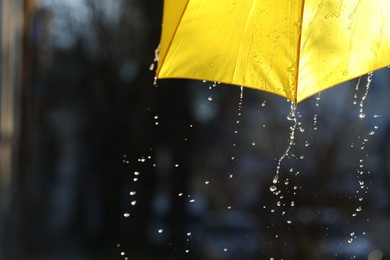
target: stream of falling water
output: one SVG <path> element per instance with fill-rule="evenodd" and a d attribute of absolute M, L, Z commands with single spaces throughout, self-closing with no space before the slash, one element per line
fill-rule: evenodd
<path fill-rule="evenodd" d="M 374 73 L 370 72 L 367 77 L 367 80 L 365 92 L 361 99 L 361 100 L 359 104 L 360 107 L 359 112 L 359 118 L 365 118 L 365 114 L 363 109 L 364 105 L 364 102 L 368 95 L 369 90 L 372 80 L 373 74 Z"/>
<path fill-rule="evenodd" d="M 369 137 L 373 136 L 376 132 L 379 126 L 374 125 L 373 129 L 369 130 L 368 136 L 364 137 L 358 136 L 358 139 L 362 141 L 356 147 L 352 143 L 351 148 L 357 149 L 361 153 L 361 157 L 359 158 L 359 162 L 356 167 L 356 178 L 358 183 L 358 187 L 356 191 L 355 190 L 356 195 L 354 196 L 358 201 L 355 211 L 351 214 L 353 218 L 357 217 L 359 213 L 363 212 L 363 205 L 362 205 L 364 198 L 362 196 L 368 192 L 368 187 L 365 181 L 365 174 L 371 173 L 365 169 L 365 160 L 368 156 L 368 154 L 364 152 L 366 145 L 369 140 Z M 368 95 L 369 91 L 372 81 L 373 77 L 373 73 L 371 71 L 367 76 L 367 81 L 365 87 L 364 93 L 361 98 L 359 104 L 359 112 L 358 117 L 362 120 L 367 116 L 364 112 L 364 103 Z M 359 87 L 361 80 L 361 76 L 357 82 L 355 89 L 354 99 L 353 104 L 356 105 L 358 104 L 358 93 Z M 349 232 L 347 241 L 350 245 L 358 236 L 357 232 Z M 372 117 L 376 118 L 380 117 L 379 115 L 375 115 Z M 362 232 L 362 235 L 365 235 L 365 232 Z M 365 221 L 369 222 L 369 218 Z"/>
<path fill-rule="evenodd" d="M 276 184 L 277 184 L 279 180 L 280 170 L 281 164 L 284 159 L 289 153 L 294 144 L 295 134 L 295 132 L 297 128 L 297 118 L 296 114 L 297 104 L 293 102 L 292 101 L 290 108 L 291 109 L 287 117 L 288 120 L 293 122 L 291 127 L 290 128 L 289 138 L 288 145 L 285 151 L 279 159 L 277 164 L 276 171 L 276 172 L 273 178 L 272 183 L 275 184 L 271 186 L 270 189 L 272 192 L 276 192 L 277 189 Z"/>
<path fill-rule="evenodd" d="M 238 106 L 237 113 L 237 118 L 236 123 L 237 127 L 240 123 L 241 118 L 242 114 L 243 102 L 243 96 L 244 88 L 242 85 L 240 88 L 240 93 Z M 237 151 L 235 148 L 233 155 L 231 156 L 231 160 L 235 161 L 236 162 L 238 161 L 237 152 Z M 234 134 L 237 135 L 239 131 L 238 128 L 237 128 L 234 130 Z M 233 178 L 233 174 L 231 174 L 230 173 L 229 178 Z M 236 147 L 236 143 L 233 143 L 233 147 Z"/>

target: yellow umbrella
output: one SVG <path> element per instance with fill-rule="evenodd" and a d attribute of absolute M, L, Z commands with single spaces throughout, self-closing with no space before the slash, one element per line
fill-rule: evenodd
<path fill-rule="evenodd" d="M 186 78 L 213 81 L 254 88 L 274 93 L 287 98 L 296 103 L 312 95 L 337 84 L 386 66 L 390 65 L 390 0 L 178 0 L 165 0 L 159 56 L 156 78 Z"/>

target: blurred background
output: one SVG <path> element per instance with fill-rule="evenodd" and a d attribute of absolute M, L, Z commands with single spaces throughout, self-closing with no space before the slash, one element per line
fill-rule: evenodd
<path fill-rule="evenodd" d="M 153 85 L 154 72 L 150 69 L 160 37 L 162 1 L 148 0 L 0 0 L 1 37 L 0 78 L 0 260 L 61 259 L 344 259 L 390 259 L 390 108 L 390 68 L 385 68 L 375 73 L 366 99 L 367 76 L 347 82 L 300 103 L 297 110 L 298 127 L 295 132 L 295 144 L 281 163 L 280 178 L 275 191 L 270 190 L 278 161 L 287 147 L 291 123 L 287 118 L 291 106 L 286 100 L 268 93 L 219 84 L 180 80 L 160 80 L 157 87 Z M 362 105 L 365 117 L 358 117 Z"/>

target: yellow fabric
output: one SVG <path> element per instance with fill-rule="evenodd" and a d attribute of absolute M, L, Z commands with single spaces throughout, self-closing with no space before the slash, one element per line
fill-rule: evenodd
<path fill-rule="evenodd" d="M 271 92 L 297 102 L 325 89 L 371 71 L 390 65 L 390 0 L 233 0 L 164 0 L 163 26 L 159 62 L 156 74 L 158 78 L 185 78 L 214 81 L 249 87 Z"/>

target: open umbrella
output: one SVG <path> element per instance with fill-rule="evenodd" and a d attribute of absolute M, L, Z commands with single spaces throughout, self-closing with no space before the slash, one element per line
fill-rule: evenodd
<path fill-rule="evenodd" d="M 220 82 L 268 91 L 287 98 L 296 103 L 312 95 L 337 84 L 386 66 L 390 65 L 390 0 L 165 0 L 159 56 L 156 78 L 187 78 Z"/>

